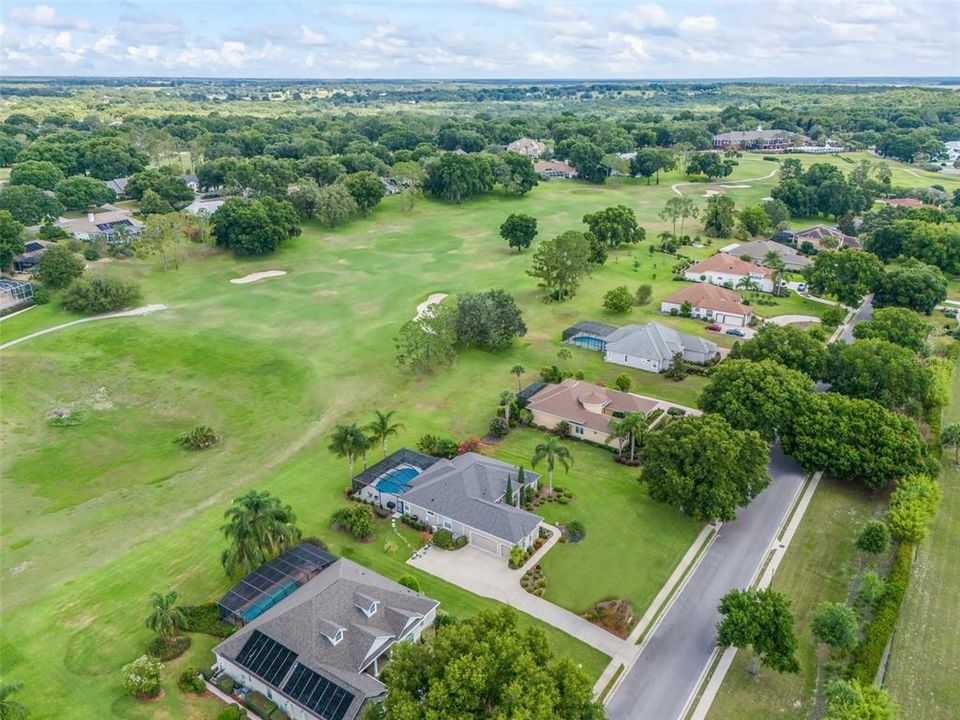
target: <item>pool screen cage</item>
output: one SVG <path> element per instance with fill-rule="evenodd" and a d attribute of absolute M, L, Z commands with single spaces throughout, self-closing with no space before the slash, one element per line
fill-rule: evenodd
<path fill-rule="evenodd" d="M 599 338 L 606 338 L 618 328 L 606 324 L 589 321 L 581 321 L 565 329 L 562 334 L 562 341 L 566 342 L 572 338 L 579 335 L 584 335 L 593 336 Z"/>
<path fill-rule="evenodd" d="M 299 544 L 260 566 L 236 583 L 221 599 L 218 604 L 221 620 L 240 626 L 254 619 L 314 577 L 324 569 L 336 561 L 336 557 L 312 543 L 305 542 Z"/>
<path fill-rule="evenodd" d="M 392 453 L 385 458 L 356 475 L 352 480 L 352 487 L 354 492 L 358 492 L 397 467 L 404 465 L 408 465 L 418 468 L 421 472 L 436 463 L 438 458 L 406 448 L 402 448 Z"/>

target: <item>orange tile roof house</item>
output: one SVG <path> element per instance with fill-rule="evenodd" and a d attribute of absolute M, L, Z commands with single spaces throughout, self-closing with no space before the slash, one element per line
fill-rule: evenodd
<path fill-rule="evenodd" d="M 740 295 L 731 290 L 707 283 L 692 283 L 663 299 L 661 303 L 661 312 L 670 313 L 672 309 L 679 311 L 684 303 L 691 303 L 691 316 L 723 324 L 741 327 L 748 325 L 752 317 L 752 309 L 743 303 Z"/>
<path fill-rule="evenodd" d="M 771 269 L 748 262 L 733 254 L 719 253 L 688 268 L 684 273 L 685 278 L 694 282 L 705 282 L 715 285 L 733 288 L 738 287 L 746 277 L 753 282 L 756 288 L 764 292 L 773 292 L 773 273 Z"/>
<path fill-rule="evenodd" d="M 911 197 L 903 197 L 899 198 L 891 198 L 881 199 L 880 202 L 890 206 L 903 207 L 920 207 L 924 204 L 920 199 Z"/>
<path fill-rule="evenodd" d="M 544 154 L 547 149 L 544 143 L 528 137 L 523 137 L 512 142 L 506 146 L 506 150 L 531 158 L 538 158 Z"/>
<path fill-rule="evenodd" d="M 539 161 L 534 164 L 535 171 L 543 177 L 550 179 L 559 178 L 573 178 L 577 177 L 577 173 L 576 169 L 564 162 L 552 161 Z"/>
<path fill-rule="evenodd" d="M 602 444 L 609 440 L 612 446 L 619 449 L 620 440 L 610 438 L 610 422 L 628 412 L 637 412 L 647 415 L 659 404 L 653 399 L 614 390 L 580 380 L 568 379 L 560 383 L 546 386 L 530 398 L 527 407 L 532 413 L 534 424 L 553 430 L 564 419 L 570 424 L 569 436 Z"/>

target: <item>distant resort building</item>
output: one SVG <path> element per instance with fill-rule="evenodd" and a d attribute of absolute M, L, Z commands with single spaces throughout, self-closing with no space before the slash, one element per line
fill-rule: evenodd
<path fill-rule="evenodd" d="M 549 179 L 569 179 L 578 177 L 576 169 L 566 163 L 557 161 L 539 161 L 534 164 L 535 171 L 543 177 Z"/>
<path fill-rule="evenodd" d="M 527 137 L 523 137 L 512 142 L 506 146 L 506 151 L 514 152 L 532 159 L 536 159 L 542 156 L 546 152 L 547 148 L 543 142 Z"/>
<path fill-rule="evenodd" d="M 714 149 L 721 150 L 731 149 L 748 150 L 781 151 L 799 144 L 802 138 L 795 133 L 777 129 L 764 130 L 759 125 L 756 130 L 724 132 L 713 136 L 712 144 Z"/>
<path fill-rule="evenodd" d="M 561 340 L 565 343 L 604 353 L 604 361 L 650 372 L 659 373 L 667 370 L 675 355 L 680 354 L 685 361 L 697 364 L 707 364 L 717 356 L 717 344 L 699 336 L 683 333 L 656 322 L 633 324 L 618 328 L 600 323 L 580 322 L 564 330 Z"/>

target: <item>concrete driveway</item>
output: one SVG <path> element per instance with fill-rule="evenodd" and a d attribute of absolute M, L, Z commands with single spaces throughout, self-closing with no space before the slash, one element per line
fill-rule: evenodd
<path fill-rule="evenodd" d="M 432 547 L 408 560 L 409 564 L 478 595 L 494 599 L 537 618 L 584 642 L 611 657 L 627 662 L 633 659 L 638 649 L 636 645 L 623 640 L 567 610 L 523 590 L 519 581 L 525 569 L 538 561 L 541 554 L 534 555 L 523 569 L 510 570 L 505 558 L 499 558 L 469 545 L 456 551 L 447 551 Z M 559 531 L 555 529 L 555 536 L 559 538 Z"/>

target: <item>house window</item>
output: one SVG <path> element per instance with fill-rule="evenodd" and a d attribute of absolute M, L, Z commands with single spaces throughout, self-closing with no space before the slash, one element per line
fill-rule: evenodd
<path fill-rule="evenodd" d="M 448 518 L 444 518 L 443 521 L 443 527 L 448 530 L 452 530 L 452 521 Z"/>
<path fill-rule="evenodd" d="M 624 355 L 624 362 L 628 362 L 629 359 L 627 355 Z"/>
<path fill-rule="evenodd" d="M 575 434 L 579 435 L 583 435 L 584 434 L 584 430 L 583 426 L 579 425 L 574 425 L 574 428 Z"/>

